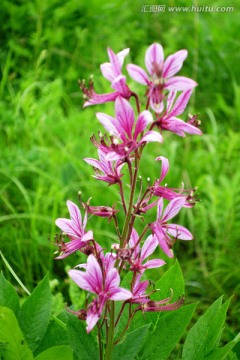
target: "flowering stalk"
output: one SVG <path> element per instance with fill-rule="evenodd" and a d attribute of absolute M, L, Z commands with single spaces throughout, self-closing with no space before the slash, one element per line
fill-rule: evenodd
<path fill-rule="evenodd" d="M 126 217 L 123 229 L 122 238 L 122 240 L 120 244 L 120 247 L 125 247 L 127 244 L 128 238 L 127 240 L 127 235 L 129 227 L 129 224 L 132 217 L 132 211 L 134 196 L 136 184 L 137 177 L 139 166 L 138 153 L 135 153 L 135 162 L 134 173 L 131 185 L 131 189 L 129 203 L 128 211 Z"/>
<path fill-rule="evenodd" d="M 86 262 L 69 271 L 69 275 L 78 286 L 89 294 L 90 301 L 83 310 L 73 311 L 81 321 L 86 321 L 88 333 L 97 325 L 100 359 L 112 360 L 113 348 L 126 334 L 133 318 L 137 312 L 159 312 L 177 310 L 183 303 L 183 297 L 172 303 L 172 297 L 156 301 L 151 300 L 152 293 L 158 290 L 150 291 L 150 281 L 140 281 L 146 270 L 165 266 L 165 260 L 152 257 L 158 245 L 167 257 L 173 257 L 173 245 L 178 240 L 193 240 L 191 232 L 181 225 L 169 223 L 183 208 L 191 208 L 196 204 L 195 189 L 171 188 L 162 184 L 169 170 L 169 160 L 161 155 L 155 159 L 161 162 L 161 176 L 151 184 L 149 180 L 145 189 L 140 179 L 140 192 L 136 194 L 137 182 L 142 154 L 149 142 L 163 143 L 162 132 L 167 130 L 180 136 L 187 134 L 201 135 L 197 116 L 190 116 L 187 122 L 177 118 L 185 110 L 193 89 L 197 84 L 193 80 L 180 76 L 173 76 L 180 70 L 188 52 L 184 49 L 170 56 L 164 61 L 163 50 L 160 44 L 152 44 L 147 50 L 145 58 L 146 67 L 150 76 L 139 66 L 131 64 L 127 66 L 128 73 L 135 80 L 145 86 L 146 104 L 141 104 L 137 93 L 133 92 L 127 84 L 127 79 L 122 73 L 123 62 L 130 49 L 126 49 L 116 54 L 108 48 L 110 62 L 101 65 L 101 70 L 104 77 L 109 80 L 114 91 L 106 94 L 96 94 L 91 78 L 89 90 L 83 81 L 79 83 L 86 99 L 84 106 L 114 102 L 115 117 L 99 112 L 95 115 L 108 134 L 99 133 L 99 139 L 93 135 L 90 140 L 98 150 L 98 159 L 88 158 L 84 160 L 94 168 L 96 179 L 106 183 L 110 186 L 119 186 L 121 208 L 115 210 L 115 206 L 105 205 L 98 206 L 90 205 L 90 198 L 86 203 L 80 202 L 86 213 L 83 220 L 78 206 L 70 201 L 66 201 L 71 219 L 57 219 L 56 224 L 62 231 L 56 242 L 61 254 L 55 259 L 62 259 L 77 251 L 86 255 Z M 109 244 L 109 252 L 97 242 L 92 230 L 87 230 L 88 214 L 114 221 L 118 243 Z M 157 215 L 156 220 L 146 224 L 139 236 L 134 226 L 139 226 L 138 219 L 144 220 L 144 215 L 152 209 L 156 209 Z M 131 286 L 127 289 L 120 286 L 122 271 L 132 273 Z M 122 332 L 116 340 L 115 330 L 128 305 L 128 315 Z M 126 195 L 127 182 L 121 170 L 126 165 L 130 188 L 129 199 Z M 123 301 L 120 312 L 116 312 L 115 301 Z M 132 96 L 135 100 L 136 117 L 130 101 Z M 121 210 L 126 218 L 122 227 L 120 219 Z M 106 338 L 102 339 L 104 325 Z"/>

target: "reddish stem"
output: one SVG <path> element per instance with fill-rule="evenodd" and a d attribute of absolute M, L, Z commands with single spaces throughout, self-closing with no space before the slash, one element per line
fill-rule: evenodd
<path fill-rule="evenodd" d="M 137 94 L 133 92 L 132 91 L 131 95 L 134 96 L 134 97 L 136 101 L 136 103 L 138 114 L 141 112 L 139 99 Z"/>

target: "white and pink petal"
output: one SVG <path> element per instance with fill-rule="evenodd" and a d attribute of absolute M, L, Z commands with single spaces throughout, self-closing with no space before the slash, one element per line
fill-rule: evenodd
<path fill-rule="evenodd" d="M 165 222 L 175 217 L 180 211 L 185 204 L 185 197 L 179 197 L 170 201 L 170 202 L 167 206 L 165 210 L 161 221 L 164 222 Z"/>
<path fill-rule="evenodd" d="M 92 97 L 84 103 L 83 108 L 87 107 L 88 106 L 93 105 L 100 104 L 108 102 L 115 101 L 115 100 L 118 95 L 118 93 L 116 92 L 111 92 L 113 93 L 99 94 L 94 93 L 90 96 Z"/>
<path fill-rule="evenodd" d="M 166 158 L 162 156 L 160 156 L 156 158 L 157 159 L 155 160 L 162 161 L 162 166 L 160 176 L 159 182 L 163 182 L 162 181 L 166 176 L 169 170 L 169 160 Z"/>
<path fill-rule="evenodd" d="M 120 283 L 120 277 L 118 272 L 116 268 L 112 268 L 107 272 L 105 280 L 105 290 L 106 292 L 110 292 L 114 289 L 118 287 Z"/>
<path fill-rule="evenodd" d="M 165 103 L 161 102 L 156 103 L 154 98 L 152 97 L 154 96 L 150 96 L 150 106 L 155 113 L 160 114 L 163 112 L 164 108 L 164 104 Z"/>
<path fill-rule="evenodd" d="M 185 133 L 187 133 L 197 135 L 202 135 L 202 131 L 198 128 L 193 125 L 190 124 L 185 122 L 182 120 L 175 117 L 171 117 L 166 123 L 166 124 L 163 129 L 165 129 L 171 131 L 175 133 L 179 136 L 185 137 Z"/>
<path fill-rule="evenodd" d="M 77 228 L 81 229 L 82 227 L 82 217 L 79 209 L 76 204 L 69 200 L 67 200 L 67 206 L 70 214 L 71 220 L 75 223 Z"/>
<path fill-rule="evenodd" d="M 98 160 L 91 158 L 84 158 L 84 161 L 88 163 L 88 164 L 101 171 L 104 172 L 102 166 L 101 162 Z"/>
<path fill-rule="evenodd" d="M 100 65 L 100 67 L 102 74 L 105 78 L 111 82 L 113 81 L 115 77 L 114 74 L 112 66 L 110 63 L 104 63 Z"/>
<path fill-rule="evenodd" d="M 136 296 L 140 296 L 144 294 L 145 294 L 145 292 L 148 286 L 149 282 L 150 281 L 146 280 L 142 282 L 140 282 L 141 276 L 143 275 L 139 274 L 138 274 L 136 278 L 136 279 L 133 289 L 133 293 L 134 297 Z"/>
<path fill-rule="evenodd" d="M 129 53 L 129 50 L 131 49 L 127 48 L 125 49 L 124 49 L 121 51 L 117 53 L 117 55 L 119 62 L 121 69 L 125 58 Z"/>
<path fill-rule="evenodd" d="M 136 140 L 139 134 L 144 131 L 149 124 L 153 122 L 153 118 L 151 112 L 147 110 L 144 111 L 140 113 L 136 123 L 136 125 L 133 138 Z"/>
<path fill-rule="evenodd" d="M 170 239 L 165 231 L 166 230 L 162 228 L 160 224 L 156 223 L 152 224 L 152 230 L 156 237 L 158 241 L 160 247 L 167 256 L 171 258 L 173 257 L 173 253 L 170 246 L 169 247 Z"/>
<path fill-rule="evenodd" d="M 134 248 L 133 254 L 132 254 L 134 259 L 137 258 L 140 252 L 140 245 L 139 242 L 138 244 L 139 236 L 136 230 L 133 227 L 129 243 L 130 247 L 130 248 Z"/>
<path fill-rule="evenodd" d="M 162 197 L 158 200 L 157 207 L 157 219 L 160 220 L 162 216 L 163 208 L 163 199 Z"/>
<path fill-rule="evenodd" d="M 153 259 L 148 261 L 144 264 L 144 268 L 149 269 L 154 268 L 158 268 L 166 264 L 165 261 L 164 261 L 160 259 Z"/>
<path fill-rule="evenodd" d="M 167 100 L 167 108 L 166 113 L 167 113 L 166 117 L 168 117 L 170 113 L 174 102 L 177 94 L 177 91 L 175 90 L 171 91 L 170 90 Z"/>
<path fill-rule="evenodd" d="M 132 293 L 128 290 L 123 288 L 117 288 L 113 290 L 112 290 L 111 294 L 109 298 L 111 300 L 117 301 L 126 300 L 130 299 L 132 297 Z"/>
<path fill-rule="evenodd" d="M 149 85 L 150 83 L 150 81 L 147 74 L 142 68 L 138 66 L 133 64 L 129 64 L 128 66 L 127 64 L 127 70 L 131 78 L 135 80 L 137 82 L 143 85 Z"/>
<path fill-rule="evenodd" d="M 116 99 L 115 104 L 115 109 L 116 119 L 118 123 L 118 130 L 120 130 L 120 129 L 127 134 L 130 139 L 132 137 L 132 133 L 134 122 L 134 112 L 132 107 L 128 101 L 120 96 Z"/>
<path fill-rule="evenodd" d="M 183 240 L 192 240 L 193 238 L 193 236 L 189 230 L 182 226 L 177 224 L 169 224 L 165 227 L 167 232 L 167 233 L 175 238 L 177 238 Z"/>
<path fill-rule="evenodd" d="M 78 228 L 71 219 L 60 218 L 56 220 L 55 223 L 62 231 L 63 232 L 72 237 L 76 239 L 81 239 L 82 235 L 82 229 Z"/>
<path fill-rule="evenodd" d="M 129 99 L 131 96 L 131 92 L 127 85 L 126 84 L 126 77 L 122 75 L 120 75 L 116 77 L 112 83 L 112 87 L 118 94 L 127 99 Z"/>
<path fill-rule="evenodd" d="M 145 56 L 145 61 L 146 67 L 150 75 L 153 75 L 156 65 L 161 69 L 163 65 L 164 55 L 163 49 L 161 45 L 157 43 L 153 43 L 147 50 Z"/>
<path fill-rule="evenodd" d="M 109 133 L 118 137 L 119 137 L 119 132 L 114 124 L 115 121 L 116 123 L 116 120 L 112 117 L 106 114 L 98 112 L 96 115 L 97 118 L 104 127 Z"/>
<path fill-rule="evenodd" d="M 187 50 L 181 50 L 167 57 L 164 63 L 163 70 L 163 77 L 166 78 L 172 77 L 174 75 L 182 68 L 183 62 L 186 58 L 188 53 Z"/>
<path fill-rule="evenodd" d="M 117 161 L 122 159 L 126 156 L 124 155 L 118 154 L 117 152 L 113 151 L 109 151 L 106 156 L 106 160 L 109 161 Z"/>
<path fill-rule="evenodd" d="M 88 256 L 87 263 L 87 270 L 85 274 L 86 276 L 87 281 L 90 283 L 97 294 L 101 293 L 103 284 L 103 280 L 102 271 L 100 266 L 97 260 L 93 254 L 92 254 Z"/>
<path fill-rule="evenodd" d="M 120 75 L 121 75 L 121 69 L 120 62 L 118 56 L 114 53 L 112 49 L 108 48 L 108 53 L 109 59 L 111 64 L 114 77 L 115 78 Z"/>
<path fill-rule="evenodd" d="M 142 137 L 142 138 L 139 143 L 142 144 L 140 143 L 148 142 L 146 143 L 151 142 L 158 142 L 162 143 L 163 142 L 163 138 L 161 134 L 155 131 L 151 131 L 153 130 L 149 131 Z"/>
<path fill-rule="evenodd" d="M 141 253 L 140 256 L 141 261 L 142 261 L 150 256 L 155 250 L 158 245 L 158 242 L 155 236 L 153 235 L 149 235 L 151 236 L 148 236 L 142 247 Z"/>
<path fill-rule="evenodd" d="M 71 241 L 64 243 L 64 251 L 57 257 L 54 259 L 63 259 L 70 255 L 78 250 L 80 250 L 87 244 L 78 239 L 74 239 L 74 236 L 72 240 L 71 238 Z"/>
<path fill-rule="evenodd" d="M 86 321 L 87 327 L 86 329 L 88 334 L 91 330 L 92 330 L 98 321 L 99 321 L 101 314 L 100 314 L 97 312 L 92 312 L 90 311 L 92 310 L 88 311 Z"/>
<path fill-rule="evenodd" d="M 192 89 L 188 89 L 188 90 L 182 92 L 177 99 L 170 113 L 169 112 L 169 116 L 177 116 L 183 113 L 187 105 L 192 94 Z"/>
<path fill-rule="evenodd" d="M 168 79 L 165 83 L 164 88 L 165 88 L 169 90 L 175 90 L 182 91 L 186 90 L 191 89 L 197 86 L 197 83 L 193 80 L 189 78 L 181 76 L 175 76 L 177 77 L 172 77 Z"/>
<path fill-rule="evenodd" d="M 96 293 L 95 290 L 95 288 L 91 282 L 89 282 L 89 280 L 85 272 L 78 270 L 73 270 L 75 269 L 71 270 L 68 273 L 72 280 L 82 289 L 89 292 Z"/>
<path fill-rule="evenodd" d="M 93 234 L 92 230 L 90 230 L 85 234 L 84 234 L 81 240 L 83 242 L 87 242 L 91 240 L 93 240 Z"/>

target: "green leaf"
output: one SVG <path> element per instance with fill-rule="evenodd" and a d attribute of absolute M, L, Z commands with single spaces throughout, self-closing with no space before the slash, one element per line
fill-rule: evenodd
<path fill-rule="evenodd" d="M 38 360 L 73 360 L 73 355 L 72 350 L 69 346 L 65 346 L 63 345 L 61 346 L 57 346 L 50 348 L 38 355 L 35 359 Z"/>
<path fill-rule="evenodd" d="M 177 260 L 176 262 L 156 283 L 156 288 L 161 290 L 152 296 L 151 295 L 151 299 L 156 300 L 160 300 L 160 298 L 163 299 L 167 297 L 171 294 L 171 288 L 173 292 L 173 297 L 172 301 L 174 301 L 184 294 L 185 286 L 184 280 L 181 268 Z"/>
<path fill-rule="evenodd" d="M 0 255 L 2 258 L 6 266 L 15 279 L 28 295 L 30 295 L 30 292 L 28 290 L 21 281 L 13 269 L 8 262 L 0 250 Z"/>
<path fill-rule="evenodd" d="M 208 354 L 204 359 L 205 360 L 224 360 L 226 357 L 231 351 L 236 344 L 236 342 L 234 341 L 232 341 L 230 342 L 224 346 L 225 347 L 215 349 Z"/>
<path fill-rule="evenodd" d="M 195 325 L 191 329 L 188 334 L 184 345 L 182 358 L 185 360 L 196 360 L 205 359 L 206 357 L 213 349 L 217 344 L 220 338 L 222 330 L 222 327 L 225 321 L 227 309 L 229 305 L 230 300 L 223 305 L 222 304 L 222 297 L 215 301 L 205 313 L 205 314 L 200 317 Z"/>
<path fill-rule="evenodd" d="M 77 359 L 82 360 L 99 360 L 98 350 L 98 346 L 95 341 L 91 333 L 87 334 L 86 329 L 86 325 L 75 316 L 71 314 L 68 314 L 68 318 L 67 329 L 69 341 L 72 348 Z"/>
<path fill-rule="evenodd" d="M 35 351 L 42 340 L 46 331 L 50 319 L 51 311 L 51 294 L 49 284 L 48 276 L 46 276 L 38 285 L 34 290 L 27 300 L 23 304 L 19 312 L 19 322 L 20 326 L 29 345 L 33 352 Z"/>
<path fill-rule="evenodd" d="M 129 271 L 124 277 L 122 281 L 121 282 L 121 287 L 125 288 L 130 290 L 131 288 L 131 284 L 133 276 L 133 273 Z"/>
<path fill-rule="evenodd" d="M 179 309 L 166 314 L 164 317 L 160 318 L 153 332 L 147 337 L 146 342 L 143 353 L 140 357 L 141 360 L 163 360 L 168 359 L 171 352 L 180 339 L 184 333 L 187 326 L 192 317 L 197 305 L 198 304 L 194 303 L 183 307 Z"/>
<path fill-rule="evenodd" d="M 0 307 L 0 345 L 1 343 L 0 350 L 0 358 L 6 360 L 32 360 L 33 356 L 26 342 L 20 329 L 16 318 L 12 310 L 6 307 Z"/>
<path fill-rule="evenodd" d="M 49 322 L 49 323 L 45 334 L 42 340 L 35 353 L 37 355 L 42 352 L 51 347 L 59 345 L 69 345 L 69 342 L 66 327 L 65 329 L 54 319 Z M 65 312 L 61 313 L 57 319 L 64 320 Z"/>
<path fill-rule="evenodd" d="M 3 274 L 0 274 L 0 306 L 4 306 L 9 308 L 13 310 L 13 311 L 17 316 L 19 309 L 19 303 L 18 296 L 15 289 L 14 288 L 5 278 Z"/>
<path fill-rule="evenodd" d="M 232 351 L 233 352 L 229 353 L 228 358 L 227 356 L 226 360 L 239 360 L 239 355 L 238 357 L 236 353 Z"/>
<path fill-rule="evenodd" d="M 160 289 L 151 296 L 151 300 L 156 300 L 156 301 L 164 299 L 171 296 L 171 290 L 173 296 L 172 301 L 174 301 L 184 294 L 185 286 L 184 280 L 180 265 L 177 260 L 176 263 L 157 281 L 155 285 L 156 289 Z M 150 321 L 156 325 L 158 320 L 162 317 L 168 313 L 147 313 L 146 318 L 148 322 Z"/>
<path fill-rule="evenodd" d="M 150 325 L 150 324 L 142 326 L 138 329 L 131 332 L 123 339 L 123 342 L 116 346 L 114 348 L 113 358 L 116 360 L 133 360 L 138 353 L 141 349 L 143 345 L 144 340 L 148 332 Z"/>
<path fill-rule="evenodd" d="M 73 281 L 70 281 L 69 284 L 69 296 L 72 304 L 74 304 L 75 308 L 79 309 L 83 307 L 84 307 L 84 305 L 86 298 L 85 292 L 78 287 Z"/>

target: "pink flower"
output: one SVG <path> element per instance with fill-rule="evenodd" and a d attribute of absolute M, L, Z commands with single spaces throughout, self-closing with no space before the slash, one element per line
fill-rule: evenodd
<path fill-rule="evenodd" d="M 105 218 L 109 218 L 110 220 L 114 215 L 115 217 L 116 213 L 120 210 L 115 210 L 114 207 L 104 206 L 91 206 L 87 204 L 84 204 L 85 208 L 88 213 L 93 215 Z"/>
<path fill-rule="evenodd" d="M 177 310 L 178 309 L 183 305 L 184 301 L 184 297 L 181 297 L 181 298 L 172 303 L 169 303 L 170 299 L 168 298 L 158 301 L 154 301 L 150 300 L 142 305 L 141 308 L 142 311 L 147 312 L 161 312 Z"/>
<path fill-rule="evenodd" d="M 86 162 L 94 167 L 95 173 L 96 175 L 94 176 L 96 179 L 104 181 L 112 185 L 113 184 L 119 183 L 120 179 L 123 175 L 120 172 L 124 164 L 123 162 L 117 161 L 115 163 L 110 161 L 106 160 L 106 152 L 100 149 L 98 149 L 99 160 L 98 160 L 91 158 L 86 158 L 84 159 Z"/>
<path fill-rule="evenodd" d="M 111 63 L 105 63 L 100 66 L 102 73 L 105 78 L 111 82 L 112 87 L 118 94 L 127 99 L 129 99 L 131 95 L 131 92 L 126 84 L 126 77 L 122 75 L 122 67 L 124 60 L 124 59 L 129 52 L 128 48 L 121 51 L 117 54 L 115 54 L 109 47 L 108 50 L 108 54 L 110 62 Z"/>
<path fill-rule="evenodd" d="M 94 256 L 90 255 L 88 258 L 86 268 L 86 272 L 78 270 L 70 270 L 69 275 L 76 284 L 82 289 L 92 293 L 96 294 L 97 296 L 89 306 L 87 312 L 87 316 L 86 320 L 87 326 L 87 332 L 90 332 L 96 324 L 100 318 L 105 304 L 107 300 L 112 300 L 116 301 L 121 300 L 126 300 L 132 297 L 132 293 L 129 291 L 120 287 L 119 288 L 120 281 L 120 277 L 116 268 L 111 267 L 104 275 L 98 262 Z"/>
<path fill-rule="evenodd" d="M 83 106 L 84 108 L 88 106 L 93 105 L 100 104 L 108 102 L 115 101 L 115 100 L 118 95 L 118 93 L 116 92 L 101 94 L 97 94 L 94 89 L 94 84 L 92 79 L 90 79 L 88 88 L 85 83 L 85 80 L 79 81 L 79 86 L 82 91 L 84 95 L 83 96 L 86 100 Z"/>
<path fill-rule="evenodd" d="M 106 159 L 107 161 L 119 160 L 127 157 L 141 145 L 145 143 L 156 141 L 158 142 L 162 142 L 162 136 L 158 132 L 152 131 L 148 131 L 138 140 L 139 135 L 145 131 L 148 124 L 152 123 L 153 121 L 151 113 L 148 111 L 144 111 L 140 113 L 134 127 L 134 112 L 131 106 L 127 100 L 119 96 L 115 102 L 115 118 L 112 117 L 103 113 L 97 113 L 96 115 L 98 119 L 105 128 L 111 135 L 111 144 L 109 147 L 105 146 L 105 151 L 108 152 Z"/>
<path fill-rule="evenodd" d="M 163 90 L 184 90 L 191 89 L 197 85 L 197 83 L 191 79 L 180 76 L 174 76 L 182 67 L 183 62 L 187 56 L 187 50 L 181 50 L 171 55 L 164 61 L 164 54 L 162 46 L 160 44 L 154 43 L 146 50 L 145 61 L 146 67 L 150 76 L 139 66 L 131 64 L 127 65 L 127 69 L 130 76 L 139 83 L 148 86 L 147 95 L 150 100 L 150 104 L 154 111 L 158 113 L 162 112 L 162 101 L 164 97 Z"/>
<path fill-rule="evenodd" d="M 172 300 L 173 292 L 170 297 L 164 299 L 159 301 L 154 301 L 149 299 L 151 294 L 146 294 L 146 290 L 149 284 L 148 280 L 141 282 L 140 281 L 142 275 L 140 273 L 136 278 L 132 291 L 133 296 L 130 300 L 131 303 L 136 303 L 140 305 L 139 307 L 135 309 L 135 311 L 140 310 L 144 311 L 145 312 L 159 312 L 175 310 L 182 306 L 184 301 L 184 297 L 182 297 L 176 301 L 172 303 L 169 302 Z"/>
<path fill-rule="evenodd" d="M 89 89 L 85 85 L 85 81 L 80 81 L 79 85 L 85 96 L 87 100 L 84 104 L 84 108 L 91 105 L 100 104 L 108 102 L 113 101 L 120 95 L 128 100 L 131 96 L 131 92 L 126 83 L 126 77 L 122 73 L 122 67 L 124 60 L 125 56 L 129 53 L 129 49 L 125 49 L 120 52 L 116 54 L 108 47 L 108 52 L 110 63 L 105 63 L 100 66 L 102 73 L 105 78 L 111 82 L 111 87 L 115 90 L 113 93 L 101 94 L 97 94 L 94 90 L 93 82 L 94 81 L 90 80 Z"/>
<path fill-rule="evenodd" d="M 169 163 L 168 159 L 162 156 L 156 158 L 156 160 L 160 160 L 162 162 L 162 166 L 160 176 L 161 177 L 157 180 L 155 182 L 151 189 L 151 191 L 155 196 L 162 197 L 170 201 L 176 198 L 184 198 L 185 200 L 184 207 L 191 207 L 195 206 L 196 200 L 194 197 L 194 193 L 197 189 L 184 190 L 183 188 L 181 189 L 174 189 L 170 188 L 165 185 L 165 186 L 160 185 L 162 181 L 163 181 L 167 174 L 169 169 Z M 177 192 L 173 190 L 178 190 L 178 192 Z M 154 204 L 152 205 L 155 205 L 155 201 Z"/>
<path fill-rule="evenodd" d="M 132 297 L 130 301 L 132 302 L 130 303 L 142 303 L 140 304 L 147 303 L 149 300 L 149 296 L 150 295 L 146 294 L 146 290 L 149 284 L 149 281 L 147 280 L 140 282 L 140 281 L 142 274 L 138 274 L 135 281 L 132 291 L 133 296 Z"/>
<path fill-rule="evenodd" d="M 64 244 L 62 248 L 62 254 L 55 259 L 61 259 L 66 257 L 78 250 L 84 248 L 87 244 L 87 242 L 93 239 L 93 234 L 92 230 L 85 232 L 85 230 L 87 219 L 87 212 L 85 215 L 83 222 L 82 221 L 82 217 L 79 208 L 72 202 L 68 199 L 67 204 L 71 219 L 60 218 L 55 221 L 56 225 L 69 237 L 70 241 Z"/>
<path fill-rule="evenodd" d="M 131 303 L 135 303 L 141 305 L 135 309 L 135 311 L 142 310 L 140 311 L 149 312 L 162 312 L 175 310 L 179 308 L 183 305 L 184 301 L 184 296 L 172 303 L 169 302 L 173 299 L 172 298 L 173 294 L 169 297 L 159 301 L 156 301 L 150 300 L 150 294 L 146 294 L 146 290 L 149 284 L 148 280 L 141 282 L 140 283 L 141 275 L 140 273 L 136 278 L 132 291 L 133 296 L 130 300 Z"/>
<path fill-rule="evenodd" d="M 133 251 L 131 259 L 131 270 L 137 272 L 143 272 L 147 269 L 153 268 L 157 268 L 162 266 L 166 263 L 163 260 L 159 259 L 155 259 L 149 260 L 144 263 L 143 263 L 155 250 L 158 245 L 158 242 L 156 237 L 152 235 L 148 236 L 142 247 L 142 249 L 140 248 L 140 244 L 138 243 L 139 237 L 137 231 L 133 228 L 129 243 L 130 247 L 134 250 Z"/>
<path fill-rule="evenodd" d="M 157 220 L 151 224 L 151 228 L 153 233 L 156 237 L 158 241 L 159 245 L 162 249 L 169 257 L 173 257 L 172 246 L 176 239 L 187 240 L 192 240 L 193 237 L 189 230 L 182 226 L 177 224 L 168 224 L 167 222 L 178 214 L 181 209 L 185 203 L 185 198 L 176 198 L 171 201 L 167 206 L 162 216 L 163 208 L 163 198 L 160 198 L 158 202 Z M 174 237 L 174 240 L 171 239 L 170 236 Z"/>
<path fill-rule="evenodd" d="M 197 120 L 197 116 L 188 115 L 190 116 L 188 123 L 183 121 L 175 116 L 182 114 L 186 107 L 192 92 L 191 88 L 190 90 L 183 91 L 175 101 L 176 95 L 177 93 L 174 91 L 169 93 L 167 101 L 167 108 L 164 114 L 158 118 L 155 123 L 159 128 L 163 130 L 167 130 L 173 132 L 178 135 L 184 137 L 186 133 L 199 135 L 203 135 L 201 131 L 198 127 L 201 122 Z"/>
<path fill-rule="evenodd" d="M 111 252 L 106 253 L 104 257 L 104 255 L 102 251 L 100 254 L 99 253 L 103 266 L 104 278 L 110 270 L 114 268 L 115 263 L 117 259 L 117 255 Z"/>
<path fill-rule="evenodd" d="M 82 203 L 83 208 L 85 209 L 87 213 L 97 216 L 105 218 L 109 218 L 107 219 L 111 220 L 111 218 L 116 216 L 116 213 L 120 210 L 115 210 L 114 205 L 113 207 L 105 206 L 91 206 L 90 203 L 91 198 L 90 198 L 87 203 Z"/>

